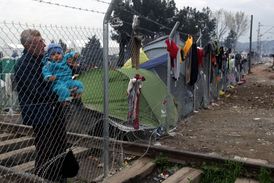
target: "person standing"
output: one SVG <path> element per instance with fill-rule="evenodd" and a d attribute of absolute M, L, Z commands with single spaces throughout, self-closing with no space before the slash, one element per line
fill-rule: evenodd
<path fill-rule="evenodd" d="M 235 61 L 236 75 L 236 81 L 239 83 L 241 79 L 241 63 L 242 57 L 240 53 L 236 53 L 235 56 Z"/>
<path fill-rule="evenodd" d="M 38 30 L 32 29 L 22 31 L 20 39 L 21 43 L 24 47 L 23 55 L 19 58 L 17 63 L 15 66 L 15 81 L 21 113 L 23 124 L 32 126 L 34 134 L 34 141 L 36 149 L 35 164 L 35 168 L 34 173 L 43 178 L 53 181 L 61 181 L 64 177 L 62 174 L 63 169 L 62 165 L 67 147 L 66 124 L 66 109 L 58 100 L 58 96 L 52 92 L 51 82 L 48 82 L 43 79 L 42 70 L 43 65 L 42 60 L 44 53 L 45 45 L 44 40 Z"/>

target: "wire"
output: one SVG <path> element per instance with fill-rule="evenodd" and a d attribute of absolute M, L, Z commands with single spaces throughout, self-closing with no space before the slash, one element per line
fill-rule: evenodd
<path fill-rule="evenodd" d="M 125 5 L 119 5 L 125 7 L 125 8 L 129 8 L 131 10 L 123 9 L 122 10 L 132 14 L 132 15 L 136 15 L 135 14 L 139 16 L 139 17 L 144 19 L 157 25 L 161 27 L 171 31 L 173 29 L 171 28 L 166 26 L 156 21 L 142 15 L 141 14 L 141 13 L 137 11 L 130 7 L 126 7 Z M 185 32 L 176 31 L 183 35 L 191 35 L 188 33 L 183 33 Z"/>
<path fill-rule="evenodd" d="M 270 32 L 274 27 L 273 25 L 272 27 L 271 27 L 268 29 L 263 33 L 260 35 L 263 36 L 265 34 Z"/>
<path fill-rule="evenodd" d="M 126 5 L 119 5 L 121 6 L 125 8 L 126 8 L 126 9 L 122 9 L 122 10 L 132 14 L 133 15 L 137 15 L 141 18 L 146 19 L 146 20 L 151 22 L 164 28 L 168 30 L 172 30 L 172 28 L 170 28 L 160 23 L 158 23 L 158 22 L 151 19 L 142 15 L 140 15 L 142 14 L 132 8 L 129 7 L 124 6 Z M 131 10 L 127 10 L 128 7 L 130 9 Z"/>
<path fill-rule="evenodd" d="M 58 6 L 66 8 L 68 8 L 76 10 L 85 11 L 94 13 L 103 14 L 104 16 L 105 12 L 103 12 L 91 9 L 83 8 L 76 7 L 62 4 L 52 2 L 48 1 L 40 0 L 32 0 L 40 3 L 42 3 L 52 5 Z"/>
<path fill-rule="evenodd" d="M 85 11 L 94 13 L 105 14 L 105 12 L 103 12 L 91 9 L 82 8 L 66 5 L 58 3 L 50 2 L 51 1 L 37 0 L 32 0 L 41 3 L 63 7 L 78 10 Z M 130 7 L 127 7 L 124 5 L 118 5 L 125 8 L 129 8 L 130 10 L 130 11 L 126 9 L 122 9 L 122 10 L 132 14 L 133 15 L 137 14 L 140 18 L 142 18 L 159 26 L 163 28 L 168 30 L 172 30 L 172 28 L 166 26 L 156 21 L 144 16 L 139 12 Z M 111 3 L 101 0 L 92 0 L 102 3 L 110 5 L 109 4 Z M 184 35 L 190 35 L 187 33 L 179 32 Z"/>
<path fill-rule="evenodd" d="M 93 0 L 91 1 L 96 1 L 101 3 L 110 5 L 110 2 L 108 2 L 101 0 Z"/>

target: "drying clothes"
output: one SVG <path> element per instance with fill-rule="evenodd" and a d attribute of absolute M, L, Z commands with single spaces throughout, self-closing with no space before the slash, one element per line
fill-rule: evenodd
<path fill-rule="evenodd" d="M 177 55 L 177 53 L 179 49 L 175 42 L 172 40 L 167 39 L 165 42 L 167 46 L 167 51 L 168 51 L 170 56 L 172 60 L 175 59 L 176 59 Z"/>
<path fill-rule="evenodd" d="M 193 43 L 193 39 L 192 36 L 189 35 L 187 40 L 186 41 L 183 49 L 184 51 L 184 59 L 185 59 L 189 52 L 189 50 L 190 50 Z"/>
<path fill-rule="evenodd" d="M 142 82 L 146 80 L 145 79 L 144 77 L 139 75 L 140 74 L 136 74 L 134 78 L 129 81 L 127 89 L 128 97 L 128 123 L 132 125 L 133 125 L 134 129 L 139 129 L 139 113 L 140 97 L 142 85 Z"/>
<path fill-rule="evenodd" d="M 198 66 L 202 66 L 203 64 L 204 51 L 203 48 L 198 47 L 197 49 L 198 61 Z"/>
<path fill-rule="evenodd" d="M 222 70 L 223 65 L 223 61 L 224 51 L 223 47 L 221 47 L 220 46 L 219 51 L 217 55 L 217 59 L 218 69 L 221 70 Z"/>
<path fill-rule="evenodd" d="M 196 83 L 198 76 L 198 57 L 197 46 L 195 42 L 194 44 L 192 44 L 191 60 L 191 67 L 190 82 L 188 84 L 192 86 Z"/>
<path fill-rule="evenodd" d="M 167 45 L 167 50 L 169 53 L 171 65 L 171 70 L 172 68 L 171 72 L 173 76 L 174 79 L 177 80 L 179 76 L 178 71 L 179 71 L 178 66 L 179 61 L 179 57 L 177 57 L 177 55 L 179 52 L 179 48 L 173 40 L 171 40 L 167 39 L 165 42 Z"/>
<path fill-rule="evenodd" d="M 180 38 L 180 34 L 177 33 L 174 38 L 175 38 L 175 41 L 178 46 L 179 50 L 178 50 L 176 59 L 174 65 L 175 65 L 173 69 L 174 76 L 173 79 L 175 79 L 177 81 L 179 79 L 181 70 L 181 54 L 182 54 L 180 50 L 181 50 L 181 46 L 180 44 L 181 40 Z M 176 87 L 176 82 L 175 85 Z"/>
<path fill-rule="evenodd" d="M 188 83 L 190 82 L 191 74 L 191 57 L 189 54 L 185 59 L 185 82 Z M 191 53 L 191 50 L 190 51 Z"/>
<path fill-rule="evenodd" d="M 182 47 L 180 47 L 180 64 L 182 64 L 185 59 L 184 54 L 184 52 Z"/>

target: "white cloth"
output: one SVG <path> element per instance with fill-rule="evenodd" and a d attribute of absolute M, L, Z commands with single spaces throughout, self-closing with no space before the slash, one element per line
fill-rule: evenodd
<path fill-rule="evenodd" d="M 0 78 L 0 87 L 3 88 L 6 86 L 6 83 L 2 80 Z"/>

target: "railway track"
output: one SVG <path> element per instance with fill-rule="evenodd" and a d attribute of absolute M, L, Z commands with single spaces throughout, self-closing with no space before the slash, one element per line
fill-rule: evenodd
<path fill-rule="evenodd" d="M 250 160 L 243 161 L 241 160 L 231 160 L 219 157 L 211 156 L 203 154 L 184 151 L 180 151 L 159 146 L 135 143 L 110 139 L 110 150 L 129 155 L 132 155 L 138 157 L 130 165 L 104 180 L 105 183 L 126 182 L 140 182 L 155 171 L 157 164 L 154 160 L 162 155 L 166 156 L 168 162 L 179 164 L 183 164 L 183 166 L 163 181 L 164 183 L 181 182 L 190 182 L 198 183 L 202 180 L 203 172 L 199 167 L 204 163 L 213 164 L 224 164 L 229 161 L 240 163 L 246 170 L 248 175 L 258 174 L 259 171 L 263 168 L 267 169 L 273 174 L 274 166 Z M 0 122 L 0 180 L 6 180 L 6 182 L 46 182 L 41 178 L 36 176 L 32 173 L 34 166 L 34 158 L 33 154 L 35 150 L 35 146 L 33 144 L 33 133 L 31 127 L 22 125 Z M 102 151 L 103 138 L 96 136 L 85 135 L 81 134 L 68 132 L 69 143 L 74 145 L 73 151 L 79 161 L 83 161 L 84 162 L 93 155 L 94 157 L 94 150 L 98 151 Z M 245 179 L 237 179 L 236 183 L 251 182 L 256 182 L 255 180 Z M 101 172 L 84 181 L 91 182 L 97 179 L 102 171 Z M 99 161 L 100 157 L 95 161 Z"/>

